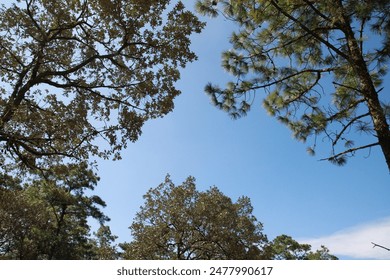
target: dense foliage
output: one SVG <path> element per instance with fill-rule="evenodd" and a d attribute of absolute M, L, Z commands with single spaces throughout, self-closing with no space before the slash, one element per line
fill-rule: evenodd
<path fill-rule="evenodd" d="M 124 246 L 126 258 L 144 259 L 241 259 L 256 258 L 261 245 L 265 242 L 265 237 L 261 232 L 262 226 L 252 214 L 252 209 L 249 199 L 244 197 L 234 203 L 214 187 L 205 192 L 196 191 L 194 178 L 190 177 L 179 186 L 175 186 L 168 175 L 163 183 L 156 188 L 149 190 L 145 196 L 145 204 L 137 214 L 131 228 L 134 241 Z"/>
<path fill-rule="evenodd" d="M 84 165 L 62 165 L 56 167 L 54 172 L 42 174 L 36 174 L 30 182 L 23 184 L 19 181 L 7 176 L 0 177 L 0 258 L 7 259 L 86 259 L 113 258 L 114 254 L 109 254 L 109 248 L 113 248 L 111 243 L 115 238 L 104 224 L 109 220 L 100 209 L 105 206 L 105 203 L 99 196 L 86 194 L 93 190 L 98 180 L 95 174 Z M 94 219 L 101 224 L 101 228 L 97 233 L 95 238 L 91 237 L 88 219 Z"/>
<path fill-rule="evenodd" d="M 113 154 L 115 159 L 120 157 L 119 151 L 130 141 L 135 141 L 141 133 L 141 127 L 147 120 L 164 116 L 174 108 L 173 99 L 181 92 L 173 85 L 180 78 L 179 69 L 197 58 L 189 48 L 191 34 L 201 31 L 203 24 L 177 0 L 174 5 L 168 0 L 75 0 L 69 1 L 25 0 L 13 2 L 0 6 L 0 169 L 5 163 L 16 162 L 25 166 L 45 168 L 49 164 L 44 161 L 53 156 L 78 160 L 85 160 L 92 156 L 106 157 Z"/>
<path fill-rule="evenodd" d="M 241 197 L 235 203 L 215 186 L 203 192 L 196 190 L 194 177 L 189 177 L 180 186 L 175 186 L 169 176 L 157 188 L 151 189 L 145 194 L 145 203 L 137 214 L 131 227 L 133 241 L 115 245 L 116 237 L 105 223 L 110 219 L 101 211 L 105 204 L 99 196 L 89 195 L 99 179 L 86 165 L 62 165 L 57 167 L 56 173 L 37 174 L 29 183 L 23 183 L 8 176 L 1 176 L 0 181 L 0 259 L 39 259 L 44 260 L 67 259 L 103 260 L 130 259 L 152 260 L 157 259 L 173 260 L 220 259 L 293 259 L 300 260 L 319 259 L 326 260 L 338 259 L 325 247 L 313 252 L 309 244 L 300 244 L 287 235 L 282 235 L 269 242 L 263 231 L 263 226 L 252 213 L 253 208 L 248 197 Z M 97 220 L 100 224 L 98 231 L 91 234 L 90 219 Z"/>
<path fill-rule="evenodd" d="M 328 249 L 324 246 L 317 250 L 315 252 L 311 251 L 311 245 L 307 244 L 301 244 L 294 240 L 290 236 L 284 235 L 280 235 L 275 238 L 267 247 L 268 255 L 273 257 L 271 259 L 278 260 L 337 260 L 337 257 L 330 254 Z"/>
<path fill-rule="evenodd" d="M 217 187 L 213 187 L 203 192 L 196 190 L 194 177 L 188 177 L 181 185 L 175 186 L 168 175 L 164 182 L 157 187 L 149 190 L 144 197 L 145 203 L 137 214 L 130 228 L 132 232 L 133 242 L 120 244 L 124 252 L 122 256 L 126 259 L 158 259 L 192 260 L 203 259 L 308 259 L 336 259 L 325 247 L 313 252 L 309 244 L 300 244 L 287 235 L 278 236 L 273 242 L 268 242 L 266 235 L 262 233 L 263 227 L 252 213 L 253 208 L 248 197 L 240 197 L 235 203 L 221 192 Z"/>

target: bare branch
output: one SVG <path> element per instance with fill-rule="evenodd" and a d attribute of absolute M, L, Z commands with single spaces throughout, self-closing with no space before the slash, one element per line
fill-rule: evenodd
<path fill-rule="evenodd" d="M 390 251 L 390 248 L 385 247 L 381 245 L 377 244 L 373 242 L 370 242 L 374 245 L 373 248 L 378 247 L 379 247 L 388 251 Z"/>

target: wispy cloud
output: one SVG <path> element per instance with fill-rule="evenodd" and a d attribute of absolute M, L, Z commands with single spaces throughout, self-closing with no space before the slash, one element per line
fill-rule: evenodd
<path fill-rule="evenodd" d="M 390 217 L 387 218 L 345 229 L 330 235 L 312 239 L 298 240 L 303 243 L 311 244 L 313 249 L 319 248 L 321 245 L 325 245 L 329 249 L 331 253 L 337 256 L 342 256 L 346 258 L 359 259 L 383 259 L 390 260 L 390 251 L 377 247 L 373 248 L 373 244 L 371 242 L 382 245 L 390 249 Z"/>

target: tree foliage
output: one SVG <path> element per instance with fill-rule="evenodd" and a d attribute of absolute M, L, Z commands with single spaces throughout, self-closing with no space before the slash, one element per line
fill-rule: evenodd
<path fill-rule="evenodd" d="M 128 243 L 119 244 L 124 251 L 123 258 L 128 259 L 142 259 L 146 260 L 161 259 L 189 260 L 208 259 L 338 259 L 330 254 L 327 248 L 323 247 L 315 252 L 311 252 L 311 246 L 307 244 L 300 244 L 287 235 L 278 236 L 273 242 L 268 242 L 266 235 L 262 233 L 263 227 L 252 213 L 253 208 L 248 197 L 241 197 L 235 202 L 214 187 L 202 192 L 196 189 L 194 177 L 188 177 L 181 185 L 175 186 L 168 175 L 164 182 L 157 187 L 149 190 L 144 197 L 145 203 L 137 214 L 130 228 L 132 233 L 133 241 Z"/>
<path fill-rule="evenodd" d="M 33 0 L 22 0 L 0 6 L 0 134 L 0 164 L 14 160 L 30 167 L 45 167 L 45 159 L 55 156 L 84 160 L 91 156 L 108 157 L 120 158 L 119 151 L 130 141 L 135 141 L 141 133 L 141 127 L 147 120 L 164 116 L 173 109 L 173 100 L 180 92 L 173 84 L 180 78 L 179 69 L 197 58 L 189 48 L 190 42 L 189 35 L 201 31 L 203 25 L 192 13 L 185 10 L 184 5 L 179 1 L 171 5 L 169 0 L 104 0 L 73 0 L 69 1 Z M 97 143 L 96 139 L 103 139 L 107 144 Z"/>
<path fill-rule="evenodd" d="M 214 1 L 202 0 L 197 2 L 197 8 L 199 12 L 213 16 L 221 14 L 236 23 L 239 28 L 230 38 L 232 49 L 223 53 L 222 66 L 235 77 L 224 89 L 216 85 L 208 84 L 205 89 L 216 106 L 228 112 L 235 118 L 245 115 L 251 107 L 255 96 L 261 90 L 266 94 L 263 103 L 268 112 L 290 128 L 297 139 L 304 141 L 311 137 L 313 142 L 308 148 L 309 153 L 314 154 L 318 142 L 330 141 L 331 153 L 325 159 L 340 165 L 344 164 L 348 156 L 354 155 L 356 151 L 378 146 L 382 149 L 387 165 L 390 170 L 390 160 L 389 99 L 382 82 L 388 71 L 388 64 L 390 53 L 390 1 L 366 1 L 344 0 L 333 1 L 289 0 L 241 0 L 237 1 L 223 0 Z M 360 137 L 357 133 L 367 134 L 367 137 Z"/>
<path fill-rule="evenodd" d="M 114 243 L 117 237 L 111 233 L 110 227 L 105 225 L 101 225 L 98 230 L 94 234 L 94 238 L 91 239 L 92 248 L 91 252 L 90 259 L 97 260 L 116 260 L 120 258 L 120 254 L 118 250 L 118 246 Z"/>
<path fill-rule="evenodd" d="M 174 185 L 168 175 L 163 183 L 156 188 L 150 189 L 144 197 L 145 203 L 137 214 L 131 226 L 133 241 L 121 245 L 124 250 L 124 259 L 174 259 L 178 260 L 213 259 L 256 259 L 260 257 L 261 247 L 265 244 L 266 238 L 262 233 L 262 224 L 258 222 L 252 213 L 252 207 L 248 198 L 244 196 L 234 203 L 214 186 L 205 192 L 196 191 L 194 177 L 189 177 L 179 186 Z"/>
<path fill-rule="evenodd" d="M 102 213 L 101 208 L 105 206 L 104 202 L 99 196 L 85 194 L 94 189 L 98 179 L 95 174 L 84 165 L 60 165 L 43 175 L 39 173 L 29 183 L 23 183 L 9 177 L 0 180 L 0 258 L 9 259 L 90 259 L 108 255 L 100 251 L 113 239 L 103 242 L 104 232 L 98 233 L 96 239 L 91 239 L 88 219 L 94 219 L 103 224 L 110 219 Z M 104 226 L 102 230 L 108 230 Z"/>
<path fill-rule="evenodd" d="M 270 242 L 262 231 L 263 227 L 253 214 L 253 208 L 248 197 L 240 197 L 235 203 L 215 187 L 202 192 L 196 189 L 194 177 L 188 177 L 181 185 L 175 186 L 169 176 L 157 188 L 151 189 L 145 194 L 145 203 L 137 214 L 131 226 L 133 241 L 127 243 L 115 244 L 116 237 L 105 223 L 109 220 L 100 209 L 106 205 L 100 197 L 86 194 L 92 191 L 98 179 L 92 171 L 83 165 L 62 165 L 52 169 L 51 173 L 39 173 L 25 183 L 9 176 L 0 176 L 0 259 L 22 259 L 37 260 L 73 259 L 96 260 L 136 259 L 152 260 L 159 259 L 195 260 L 200 259 L 295 259 L 299 260 L 322 259 L 336 259 L 325 246 L 313 253 L 309 244 L 300 244 L 287 235 L 280 235 Z M 92 218 L 100 223 L 99 229 L 92 234 L 88 222 Z"/>
<path fill-rule="evenodd" d="M 330 254 L 328 249 L 324 246 L 321 246 L 321 249 L 316 250 L 315 252 L 311 251 L 311 245 L 307 244 L 301 244 L 294 240 L 290 236 L 286 235 L 280 235 L 275 238 L 268 246 L 266 250 L 271 257 L 272 255 L 272 259 L 279 260 L 337 260 L 338 258 Z"/>

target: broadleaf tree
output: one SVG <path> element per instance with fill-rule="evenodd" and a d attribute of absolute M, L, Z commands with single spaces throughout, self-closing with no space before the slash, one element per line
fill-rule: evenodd
<path fill-rule="evenodd" d="M 225 195 L 216 187 L 212 187 L 204 191 L 197 191 L 195 178 L 190 176 L 181 185 L 175 185 L 169 175 L 158 187 L 150 189 L 144 196 L 145 202 L 130 225 L 133 241 L 119 244 L 123 251 L 122 255 L 123 259 L 159 260 L 164 259 L 184 260 L 231 259 L 299 259 L 303 260 L 314 259 L 330 260 L 338 258 L 330 254 L 326 246 L 314 252 L 309 244 L 301 244 L 286 235 L 277 236 L 271 243 L 263 232 L 263 226 L 253 214 L 253 207 L 248 197 L 242 196 L 235 202 Z"/>
<path fill-rule="evenodd" d="M 358 151 L 380 147 L 388 167 L 390 170 L 390 132 L 389 128 L 390 112 L 388 91 L 385 87 L 384 80 L 387 76 L 390 51 L 390 1 L 386 0 L 363 1 L 351 0 L 323 1 L 301 0 L 199 0 L 196 7 L 200 13 L 215 16 L 222 15 L 235 23 L 238 29 L 230 37 L 232 48 L 223 53 L 222 65 L 234 78 L 224 88 L 210 83 L 204 89 L 211 96 L 213 103 L 236 118 L 244 115 L 250 110 L 256 95 L 264 94 L 263 104 L 268 112 L 290 128 L 296 138 L 306 142 L 310 138 L 308 150 L 311 154 L 315 154 L 318 142 L 329 142 L 331 152 L 321 157 L 339 165 L 345 164 L 348 157 L 352 156 Z"/>
<path fill-rule="evenodd" d="M 176 186 L 168 175 L 164 182 L 157 187 L 149 190 L 145 195 L 145 203 L 137 214 L 130 228 L 132 233 L 133 241 L 121 244 L 124 259 L 168 259 L 185 260 L 208 259 L 256 259 L 261 256 L 260 252 L 266 241 L 266 236 L 262 234 L 262 224 L 258 222 L 252 213 L 252 207 L 248 198 L 243 197 L 233 203 L 231 199 L 224 195 L 215 187 L 203 192 L 197 190 L 195 184 L 195 178 L 189 177 L 180 185 Z"/>
<path fill-rule="evenodd" d="M 45 159 L 52 157 L 68 158 L 81 161 L 93 156 L 119 158 L 121 149 L 130 141 L 135 141 L 141 133 L 142 126 L 147 120 L 164 116 L 174 108 L 173 99 L 181 93 L 174 85 L 180 77 L 179 69 L 197 58 L 190 48 L 190 35 L 201 31 L 203 24 L 190 12 L 186 10 L 182 2 L 165 0 L 57 0 L 20 0 L 7 2 L 0 6 L 0 165 L 16 162 L 25 166 L 45 168 Z"/>

